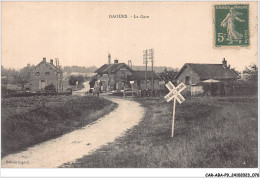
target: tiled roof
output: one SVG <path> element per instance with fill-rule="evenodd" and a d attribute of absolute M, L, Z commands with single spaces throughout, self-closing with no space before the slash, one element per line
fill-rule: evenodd
<path fill-rule="evenodd" d="M 202 64 L 190 63 L 186 63 L 178 73 L 176 76 L 176 79 L 186 66 L 187 67 L 188 67 L 194 72 L 198 75 L 201 80 L 206 79 L 237 79 L 238 77 L 230 68 L 226 67 L 225 67 L 221 64 Z"/>
<path fill-rule="evenodd" d="M 62 72 L 62 70 L 51 64 L 45 61 L 41 61 L 37 66 L 42 65 L 40 64 L 45 64 L 49 67 L 51 67 L 51 68 L 60 72 Z"/>
<path fill-rule="evenodd" d="M 115 64 L 105 64 L 95 71 L 95 73 L 103 74 L 104 73 L 109 73 L 109 72 L 113 73 L 120 69 L 120 68 L 124 66 L 130 70 L 131 71 L 133 71 L 129 66 L 124 63 L 117 63 Z"/>
<path fill-rule="evenodd" d="M 133 71 L 133 74 L 132 79 L 137 80 L 144 80 L 145 78 L 145 71 Z M 147 79 L 150 79 L 148 80 L 152 79 L 152 75 L 153 77 L 153 79 L 160 79 L 160 77 L 153 71 L 147 71 Z"/>
<path fill-rule="evenodd" d="M 94 73 L 103 73 L 105 69 L 107 69 L 109 65 L 108 64 L 104 64 L 104 65 L 97 69 Z"/>

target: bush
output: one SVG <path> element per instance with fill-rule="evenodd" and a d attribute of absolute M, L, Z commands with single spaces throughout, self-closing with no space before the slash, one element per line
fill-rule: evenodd
<path fill-rule="evenodd" d="M 84 82 L 84 77 L 81 75 L 75 76 L 73 75 L 69 77 L 69 84 L 73 86 L 75 86 L 78 81 L 78 84 L 80 84 Z"/>
<path fill-rule="evenodd" d="M 56 88 L 54 84 L 51 84 L 49 85 L 44 88 L 46 92 L 52 92 L 50 93 L 56 92 Z"/>

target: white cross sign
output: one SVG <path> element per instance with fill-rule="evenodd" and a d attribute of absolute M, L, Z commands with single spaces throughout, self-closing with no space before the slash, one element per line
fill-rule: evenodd
<path fill-rule="evenodd" d="M 176 100 L 181 104 L 184 100 L 185 102 L 185 98 L 181 95 L 181 91 L 182 91 L 186 88 L 185 84 L 182 83 L 180 84 L 176 87 L 172 84 L 173 83 L 169 81 L 166 85 L 166 86 L 169 90 L 170 92 L 164 97 L 168 103 L 170 101 L 174 98 L 178 99 Z"/>
<path fill-rule="evenodd" d="M 164 97 L 168 103 L 170 101 L 173 99 L 174 99 L 173 109 L 173 113 L 172 130 L 172 138 L 173 136 L 174 130 L 174 126 L 175 110 L 176 100 L 181 104 L 184 100 L 185 102 L 185 98 L 181 95 L 181 91 L 182 91 L 186 88 L 185 84 L 182 83 L 180 84 L 176 87 L 173 85 L 171 81 L 164 85 L 169 89 L 170 92 Z"/>

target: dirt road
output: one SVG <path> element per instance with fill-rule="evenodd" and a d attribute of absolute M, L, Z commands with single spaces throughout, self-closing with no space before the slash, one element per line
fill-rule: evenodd
<path fill-rule="evenodd" d="M 73 90 L 72 95 L 85 96 L 85 93 L 89 91 L 90 87 L 89 82 L 91 81 L 87 81 L 83 83 L 84 88 L 78 91 L 74 91 Z"/>
<path fill-rule="evenodd" d="M 29 148 L 25 151 L 16 154 L 12 154 L 7 156 L 2 159 L 2 168 L 54 168 L 60 166 L 65 163 L 74 162 L 75 160 L 91 153 L 102 146 L 110 142 L 112 142 L 118 137 L 122 136 L 125 132 L 127 130 L 139 123 L 143 116 L 144 112 L 144 108 L 141 107 L 139 103 L 132 101 L 115 98 L 111 98 L 112 102 L 118 103 L 118 108 L 112 112 L 105 116 L 101 118 L 93 124 L 67 134 L 55 139 L 50 140 L 34 146 Z"/>

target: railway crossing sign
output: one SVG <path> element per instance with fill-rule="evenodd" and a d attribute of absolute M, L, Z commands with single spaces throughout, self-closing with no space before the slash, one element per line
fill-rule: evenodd
<path fill-rule="evenodd" d="M 173 138 L 174 128 L 175 111 L 176 100 L 181 104 L 184 100 L 185 102 L 185 98 L 181 95 L 181 91 L 183 91 L 186 87 L 184 83 L 180 83 L 177 87 L 174 86 L 170 80 L 165 86 L 167 87 L 170 92 L 164 97 L 168 103 L 170 101 L 173 99 L 173 113 L 172 130 L 172 136 Z"/>

